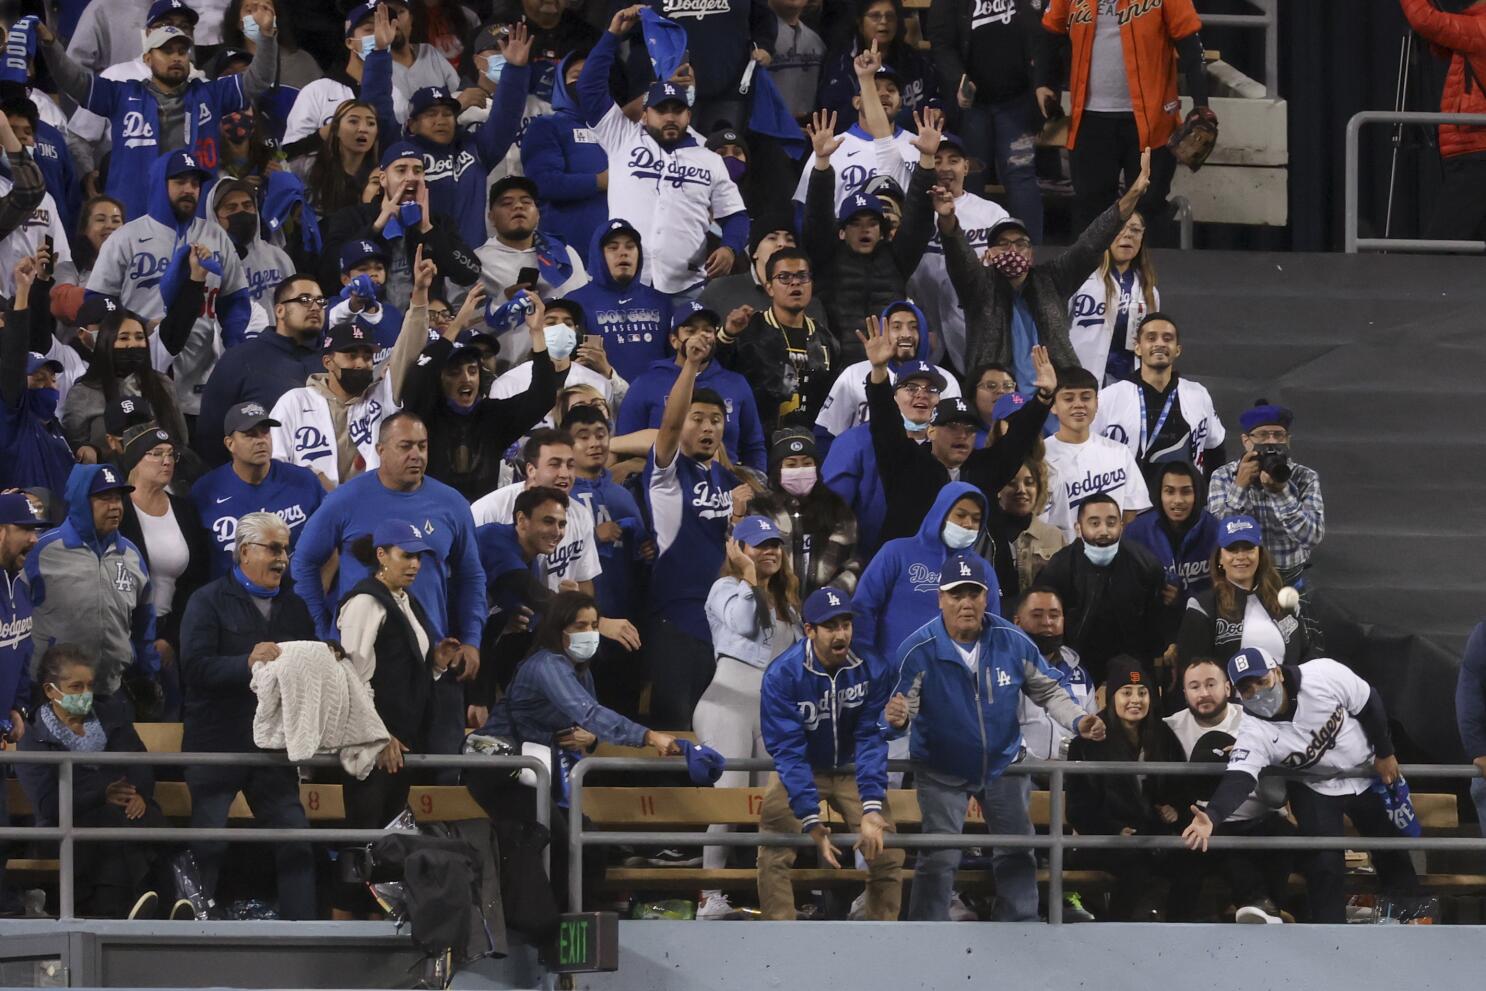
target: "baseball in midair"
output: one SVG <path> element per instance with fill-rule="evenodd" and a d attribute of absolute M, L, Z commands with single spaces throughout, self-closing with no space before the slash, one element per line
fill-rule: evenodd
<path fill-rule="evenodd" d="M 1300 598 L 1298 591 L 1295 588 L 1286 586 L 1280 589 L 1277 596 L 1278 603 L 1282 609 L 1294 613 L 1298 609 Z"/>

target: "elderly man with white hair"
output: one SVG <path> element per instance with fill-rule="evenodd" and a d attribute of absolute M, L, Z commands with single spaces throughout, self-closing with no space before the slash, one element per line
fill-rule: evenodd
<path fill-rule="evenodd" d="M 249 684 L 254 666 L 277 660 L 281 643 L 316 639 L 315 623 L 305 602 L 283 583 L 288 570 L 291 538 L 287 526 L 275 514 L 255 511 L 237 520 L 233 570 L 199 589 L 189 600 L 181 627 L 181 669 L 185 692 L 183 749 L 190 752 L 255 752 L 253 729 L 256 698 Z M 299 795 L 297 771 L 290 767 L 189 767 L 185 774 L 192 799 L 192 827 L 225 828 L 233 797 L 241 790 L 258 825 L 308 829 L 308 822 Z M 279 912 L 285 920 L 315 917 L 314 866 L 309 844 L 274 844 L 278 873 Z M 203 843 L 194 845 L 208 893 L 213 895 L 226 843 Z"/>

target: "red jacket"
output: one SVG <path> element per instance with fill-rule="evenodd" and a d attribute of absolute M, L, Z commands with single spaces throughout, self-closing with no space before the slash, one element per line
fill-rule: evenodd
<path fill-rule="evenodd" d="M 1450 14 L 1440 11 L 1428 0 L 1401 0 L 1403 12 L 1414 30 L 1431 42 L 1436 52 L 1450 63 L 1441 99 L 1440 112 L 1486 114 L 1486 50 L 1486 5 L 1477 5 L 1460 14 Z M 1441 157 L 1449 157 L 1486 152 L 1486 126 L 1440 125 L 1438 138 Z"/>

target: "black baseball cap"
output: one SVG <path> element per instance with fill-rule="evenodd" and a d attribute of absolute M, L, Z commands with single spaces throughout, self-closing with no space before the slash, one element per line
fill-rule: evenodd
<path fill-rule="evenodd" d="M 244 402 L 233 406 L 224 417 L 224 436 L 239 432 L 247 432 L 261 425 L 281 426 L 280 422 L 270 416 L 268 411 L 260 404 L 255 402 Z"/>
<path fill-rule="evenodd" d="M 963 423 L 980 429 L 984 426 L 975 412 L 967 403 L 963 397 L 944 397 L 936 405 L 930 422 L 932 426 L 945 426 L 958 423 Z"/>
<path fill-rule="evenodd" d="M 376 343 L 373 335 L 368 329 L 355 322 L 348 322 L 332 327 L 325 336 L 322 350 L 327 353 L 336 352 L 345 352 L 363 348 L 375 351 Z"/>

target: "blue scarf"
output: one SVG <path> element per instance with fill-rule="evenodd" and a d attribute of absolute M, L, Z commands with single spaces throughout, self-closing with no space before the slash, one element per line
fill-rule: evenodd
<path fill-rule="evenodd" d="M 255 598 L 270 599 L 277 597 L 281 591 L 281 587 L 269 588 L 259 585 L 247 577 L 239 565 L 234 565 L 232 572 L 234 578 L 247 593 Z"/>
<path fill-rule="evenodd" d="M 40 710 L 40 719 L 52 734 L 68 751 L 75 752 L 96 753 L 106 750 L 106 736 L 96 712 L 87 716 L 84 725 L 84 735 L 79 737 L 57 717 L 52 705 L 47 703 Z"/>

